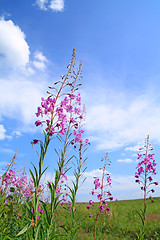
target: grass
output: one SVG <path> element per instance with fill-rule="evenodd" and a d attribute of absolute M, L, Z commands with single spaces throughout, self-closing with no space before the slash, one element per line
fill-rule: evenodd
<path fill-rule="evenodd" d="M 107 204 L 112 210 L 106 215 L 101 215 L 98 220 L 97 227 L 97 235 L 96 239 L 99 240 L 107 239 L 108 240 L 121 240 L 138 239 L 137 234 L 139 234 L 141 226 L 141 221 L 137 211 L 143 208 L 143 199 L 137 199 L 139 200 L 118 201 L 114 201 Z M 95 213 L 92 208 L 91 211 L 86 208 L 87 203 L 77 203 L 76 217 L 75 221 L 79 226 L 78 236 L 77 239 L 82 240 L 93 240 L 94 229 Z M 147 218 L 145 228 L 146 232 L 145 239 L 152 240 L 160 239 L 160 198 L 155 198 L 153 203 L 147 198 Z M 14 239 L 24 239 L 24 235 L 23 237 L 16 238 L 16 231 L 20 226 L 16 226 L 15 215 L 14 218 L 14 223 L 12 220 L 13 216 L 10 216 L 10 218 L 0 219 L 0 227 L 2 230 L 0 239 L 4 239 L 7 234 L 6 224 L 7 224 L 9 231 L 8 235 Z M 62 210 L 59 214 L 57 222 L 61 221 L 59 226 L 63 224 L 63 225 L 67 226 L 68 222 L 68 214 L 66 210 Z M 25 223 L 25 213 L 21 217 L 20 221 L 23 222 L 23 226 Z M 89 218 L 89 213 L 91 213 L 93 217 Z M 98 207 L 98 203 L 97 205 L 96 202 L 94 208 Z M 6 233 L 5 237 L 3 233 L 4 229 Z M 6 220 L 7 222 L 3 221 Z"/>
<path fill-rule="evenodd" d="M 121 240 L 125 239 L 138 239 L 136 235 L 140 233 L 141 224 L 141 220 L 137 212 L 142 208 L 143 210 L 143 199 L 137 199 L 139 200 L 117 201 L 108 203 L 111 210 L 107 215 L 99 216 L 97 227 L 97 240 L 108 239 L 108 240 L 119 239 Z M 145 238 L 149 240 L 154 239 L 160 239 L 160 198 L 155 198 L 153 203 L 147 198 L 147 218 L 145 227 L 146 231 Z M 91 240 L 93 239 L 95 215 L 93 208 L 91 211 L 86 209 L 87 203 L 80 203 L 77 209 L 77 224 L 79 224 L 79 228 L 78 239 L 81 240 Z M 67 223 L 65 217 L 65 212 L 61 216 L 61 220 L 64 225 L 68 224 Z M 89 218 L 89 213 L 91 213 L 93 217 Z M 93 207 L 96 209 L 97 204 Z M 159 237 L 157 238 L 157 234 Z"/>

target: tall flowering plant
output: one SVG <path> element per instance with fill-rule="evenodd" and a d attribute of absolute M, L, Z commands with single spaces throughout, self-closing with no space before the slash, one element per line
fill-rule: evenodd
<path fill-rule="evenodd" d="M 80 226 L 77 226 L 76 215 L 76 198 L 79 186 L 79 181 L 86 169 L 85 165 L 86 163 L 87 158 L 85 157 L 85 153 L 87 149 L 87 145 L 91 144 L 90 143 L 88 139 L 83 139 L 83 135 L 84 131 L 82 130 L 85 111 L 85 108 L 83 108 L 82 117 L 80 118 L 78 123 L 78 127 L 73 133 L 74 136 L 71 142 L 71 143 L 74 147 L 75 151 L 74 157 L 76 160 L 75 164 L 73 161 L 73 163 L 75 167 L 74 172 L 74 176 L 75 178 L 73 182 L 72 180 L 72 187 L 68 186 L 67 187 L 69 191 L 68 190 L 67 196 L 69 197 L 70 201 L 70 208 L 65 208 L 68 213 L 69 217 L 69 222 L 68 227 L 67 227 L 63 225 L 61 226 L 65 231 L 65 235 L 68 239 L 73 240 L 77 238 L 77 230 Z"/>
<path fill-rule="evenodd" d="M 110 165 L 111 161 L 108 158 L 108 154 L 107 152 L 104 158 L 102 158 L 102 160 L 104 163 L 104 165 L 102 171 L 102 176 L 101 180 L 97 177 L 94 178 L 94 187 L 91 192 L 92 195 L 96 195 L 99 202 L 98 210 L 96 213 L 94 231 L 94 240 L 96 239 L 96 233 L 98 217 L 101 215 L 106 214 L 110 211 L 110 207 L 109 209 L 107 202 L 109 200 L 113 200 L 113 198 L 111 192 L 107 189 L 106 191 L 106 187 L 111 186 L 111 178 L 108 172 L 109 171 L 106 171 L 107 166 L 110 167 Z M 90 199 L 89 204 L 86 208 L 89 210 L 89 209 L 93 208 L 94 204 L 95 203 L 91 200 Z M 89 215 L 90 219 L 92 217 L 91 212 Z"/>
<path fill-rule="evenodd" d="M 33 206 L 27 205 L 29 213 L 30 223 L 17 235 L 20 235 L 26 231 L 32 228 L 31 234 L 33 238 L 37 237 L 41 235 L 45 234 L 46 239 L 52 239 L 55 232 L 56 226 L 56 217 L 57 207 L 61 200 L 59 198 L 60 194 L 58 190 L 60 181 L 63 174 L 65 174 L 69 170 L 68 165 L 72 157 L 68 159 L 68 147 L 72 145 L 73 141 L 78 141 L 79 133 L 77 130 L 79 129 L 79 120 L 83 119 L 83 117 L 80 106 L 81 104 L 81 98 L 80 93 L 77 93 L 78 87 L 82 84 L 76 83 L 81 77 L 82 62 L 81 62 L 77 71 L 74 70 L 76 62 L 75 63 L 76 56 L 75 49 L 73 49 L 72 61 L 68 66 L 68 71 L 66 75 L 61 75 L 61 80 L 54 83 L 54 87 L 49 87 L 50 90 L 46 92 L 50 95 L 46 98 L 42 98 L 41 106 L 39 106 L 37 110 L 36 115 L 39 119 L 35 123 L 36 127 L 40 126 L 43 127 L 44 141 L 36 139 L 32 140 L 32 144 L 35 148 L 35 144 L 40 143 L 40 149 L 38 170 L 33 164 L 34 171 L 30 170 L 31 175 L 34 183 L 34 189 Z M 40 200 L 41 194 L 38 190 L 42 177 L 46 169 L 43 170 L 43 165 L 50 141 L 51 141 L 53 136 L 57 136 L 60 141 L 62 145 L 56 153 L 58 154 L 58 162 L 57 160 L 58 167 L 55 171 L 55 177 L 53 182 L 48 182 L 48 186 L 50 191 L 50 199 L 51 203 L 49 208 L 42 200 L 42 204 L 44 211 L 46 217 L 45 226 L 41 227 L 42 225 L 41 219 L 38 219 L 38 208 Z"/>
<path fill-rule="evenodd" d="M 141 148 L 139 149 L 145 153 L 139 153 L 138 156 L 138 160 L 139 160 L 136 173 L 135 174 L 135 178 L 136 178 L 135 182 L 139 184 L 142 191 L 143 191 L 144 207 L 140 214 L 139 215 L 141 219 L 142 223 L 142 233 L 144 234 L 145 221 L 146 217 L 146 207 L 147 207 L 146 203 L 147 195 L 150 193 L 155 193 L 154 186 L 158 185 L 158 181 L 154 181 L 153 176 L 155 176 L 157 174 L 156 169 L 156 164 L 153 153 L 149 153 L 153 150 L 153 148 L 149 142 L 149 134 L 146 139 L 145 144 L 143 148 Z"/>

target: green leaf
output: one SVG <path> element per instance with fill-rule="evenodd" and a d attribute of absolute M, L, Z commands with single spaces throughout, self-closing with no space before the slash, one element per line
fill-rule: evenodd
<path fill-rule="evenodd" d="M 35 178 L 32 171 L 29 169 L 30 173 L 34 183 L 34 186 L 36 186 L 36 183 Z"/>
<path fill-rule="evenodd" d="M 60 227 L 64 229 L 68 236 L 68 229 L 62 225 Z"/>
<path fill-rule="evenodd" d="M 31 223 L 27 224 L 16 236 L 19 236 L 23 234 L 31 227 Z"/>
<path fill-rule="evenodd" d="M 34 168 L 36 177 L 36 182 L 38 179 L 38 173 L 36 167 L 35 168 L 34 164 L 32 164 Z"/>
<path fill-rule="evenodd" d="M 4 240 L 14 240 L 14 239 L 8 236 L 5 236 Z"/>

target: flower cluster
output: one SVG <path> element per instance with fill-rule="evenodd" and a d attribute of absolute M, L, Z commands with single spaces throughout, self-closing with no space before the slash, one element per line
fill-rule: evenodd
<path fill-rule="evenodd" d="M 41 204 L 39 204 L 38 209 L 38 213 L 39 213 L 37 217 L 37 220 L 39 220 L 41 215 L 43 214 L 43 207 L 42 209 Z M 31 212 L 33 215 L 34 217 L 34 211 L 32 207 Z"/>
<path fill-rule="evenodd" d="M 46 99 L 42 98 L 41 107 L 38 107 L 37 111 L 36 116 L 39 117 L 43 118 L 45 116 L 46 120 L 43 121 L 39 120 L 36 121 L 35 124 L 37 126 L 45 124 L 46 126 L 45 130 L 51 137 L 55 132 L 64 135 L 65 133 L 66 126 L 69 122 L 76 130 L 78 127 L 77 118 L 83 119 L 83 116 L 81 112 L 81 107 L 77 107 L 81 105 L 81 97 L 79 92 L 77 95 L 70 93 L 69 95 L 65 96 L 63 100 L 58 104 L 57 102 L 58 96 L 56 99 L 54 96 L 50 96 Z M 36 142 L 37 141 L 33 142 L 36 143 Z M 76 136 L 76 131 L 75 134 Z"/>
<path fill-rule="evenodd" d="M 158 182 L 154 181 L 152 177 L 152 175 L 156 175 L 157 174 L 156 169 L 156 163 L 154 158 L 154 154 L 148 154 L 148 152 L 149 150 L 153 150 L 153 148 L 151 148 L 149 149 L 148 144 L 148 140 L 147 138 L 147 143 L 145 146 L 146 153 L 145 154 L 138 154 L 138 158 L 136 159 L 140 159 L 143 158 L 143 160 L 138 163 L 137 170 L 135 174 L 135 178 L 136 178 L 135 182 L 141 185 L 141 190 L 143 190 L 147 194 L 150 192 L 154 193 L 153 192 L 156 190 L 152 189 L 151 189 L 147 191 L 148 187 L 152 185 L 158 185 Z M 144 155 L 144 158 L 143 156 Z"/>
<path fill-rule="evenodd" d="M 17 194 L 17 197 L 21 200 L 31 199 L 33 195 L 34 190 L 34 186 L 33 181 L 31 178 L 28 179 L 26 172 L 23 172 L 19 171 L 19 174 L 15 171 L 12 169 L 8 169 L 8 171 L 4 174 L 3 178 L 1 191 L 7 191 L 7 195 L 8 197 L 11 193 L 15 195 Z M 40 193 L 43 186 L 40 185 L 38 191 Z M 1 176 L 0 178 L 1 180 Z"/>
<path fill-rule="evenodd" d="M 113 199 L 112 195 L 110 191 L 105 192 L 105 195 L 103 192 L 103 187 L 104 189 L 103 183 L 100 183 L 99 178 L 95 177 L 94 182 L 94 189 L 92 189 L 91 194 L 93 195 L 97 194 L 97 198 L 100 202 L 99 208 L 98 211 L 99 209 L 99 214 L 107 213 L 110 209 L 108 206 L 107 201 L 108 200 L 113 200 Z M 111 180 L 110 176 L 107 176 L 106 181 L 107 182 L 105 186 L 107 186 L 111 185 Z M 90 209 L 93 205 L 94 207 L 94 201 L 90 200 L 88 206 L 85 207 L 88 209 Z M 100 193 L 96 192 L 99 188 L 100 189 Z M 91 217 L 91 214 L 88 216 Z"/>

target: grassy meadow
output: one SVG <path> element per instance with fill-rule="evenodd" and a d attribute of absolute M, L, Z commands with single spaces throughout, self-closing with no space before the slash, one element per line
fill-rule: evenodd
<path fill-rule="evenodd" d="M 136 235 L 140 233 L 141 223 L 140 217 L 137 212 L 140 208 L 143 208 L 143 199 L 138 200 L 118 201 L 109 202 L 108 205 L 110 207 L 111 211 L 108 212 L 108 216 L 104 214 L 99 216 L 97 223 L 97 232 L 96 239 L 99 240 L 106 239 L 111 240 L 116 239 L 124 240 L 133 239 L 141 239 Z M 12 206 L 12 209 L 0 218 L 0 230 L 1 228 L 0 236 L 0 240 L 21 239 L 19 240 L 26 239 L 25 234 L 18 237 L 15 235 L 25 226 L 27 219 L 26 209 L 22 204 L 19 208 Z M 87 203 L 77 203 L 76 208 L 76 216 L 75 220 L 78 227 L 79 225 L 78 235 L 77 239 L 82 240 L 90 240 L 94 239 L 93 234 L 94 236 L 95 215 L 97 214 L 93 211 L 97 209 L 99 204 L 95 203 L 93 209 L 86 209 Z M 154 202 L 151 202 L 150 199 L 147 199 L 147 208 L 145 230 L 145 235 L 144 239 L 152 240 L 155 239 L 160 239 L 160 198 L 154 198 Z M 63 226 L 67 227 L 69 214 L 66 209 L 62 208 L 62 210 L 57 212 L 57 217 L 56 221 L 59 226 L 59 231 L 63 234 L 64 229 L 60 227 Z M 65 239 L 65 237 L 59 237 L 56 239 Z M 92 216 L 89 217 L 90 212 Z"/>
<path fill-rule="evenodd" d="M 104 216 L 99 216 L 97 227 L 97 235 L 96 239 L 99 240 L 106 239 L 110 240 L 117 239 L 123 240 L 134 239 L 138 239 L 137 235 L 140 231 L 141 225 L 141 221 L 139 216 L 137 212 L 140 208 L 143 208 L 143 200 L 142 199 L 138 200 L 118 201 L 111 202 L 108 204 L 111 209 L 107 216 L 103 215 Z M 147 217 L 145 229 L 146 231 L 145 239 L 151 240 L 152 239 L 160 239 L 160 198 L 155 198 L 153 204 L 148 198 L 147 203 Z M 90 219 L 88 216 L 89 210 L 86 209 L 86 203 L 81 203 L 77 211 L 77 218 L 79 215 L 79 223 L 80 227 L 79 234 L 79 239 L 84 240 L 91 240 L 95 238 L 93 238 L 94 224 L 94 214 L 93 209 L 91 212 L 93 215 Z"/>

